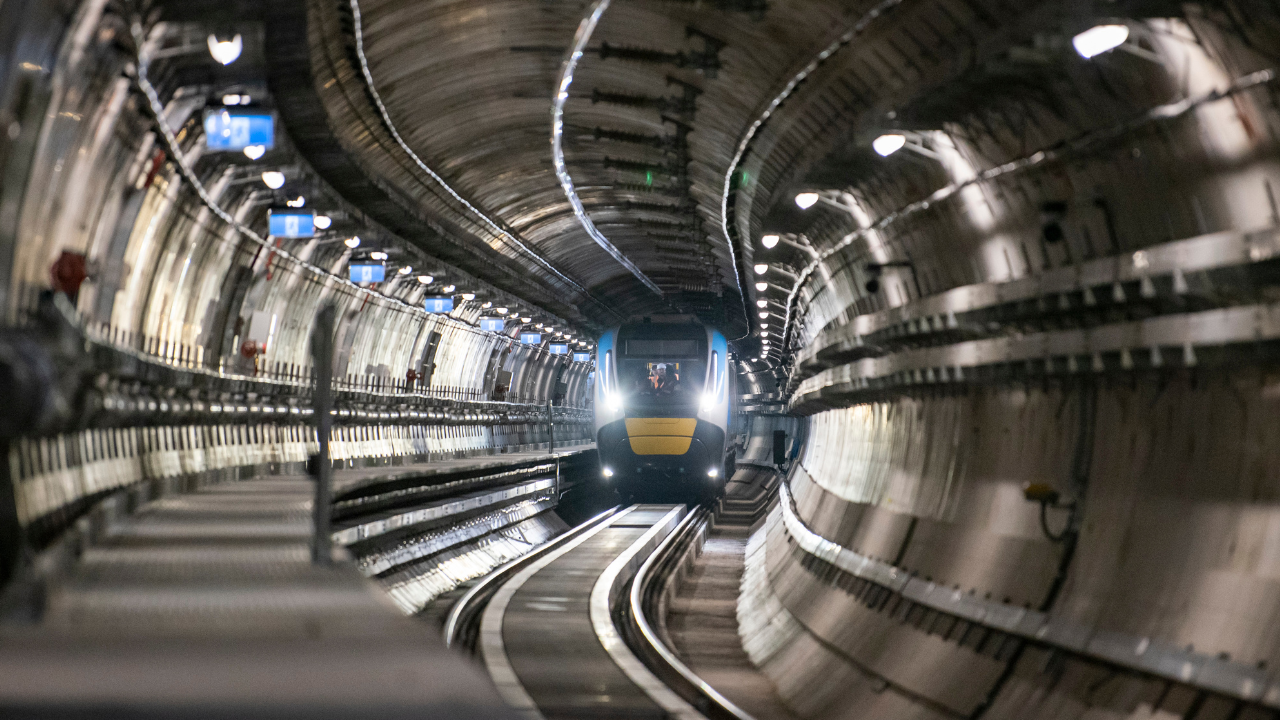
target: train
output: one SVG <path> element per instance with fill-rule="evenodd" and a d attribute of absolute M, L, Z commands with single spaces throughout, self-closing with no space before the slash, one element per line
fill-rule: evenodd
<path fill-rule="evenodd" d="M 623 499 L 664 501 L 677 499 L 703 503 L 722 494 L 737 462 L 730 435 L 737 397 L 737 371 L 724 334 L 688 316 L 652 316 L 629 321 L 602 333 L 596 344 L 596 378 L 593 396 L 594 432 L 600 459 L 600 472 L 605 481 L 612 482 Z"/>

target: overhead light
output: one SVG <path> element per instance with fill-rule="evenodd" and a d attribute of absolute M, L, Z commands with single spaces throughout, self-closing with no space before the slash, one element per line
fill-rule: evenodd
<path fill-rule="evenodd" d="M 432 283 L 434 279 L 433 276 L 427 275 L 419 275 L 417 279 L 419 283 L 426 285 Z"/>
<path fill-rule="evenodd" d="M 764 274 L 768 268 L 768 264 L 754 264 L 754 272 L 757 274 Z"/>
<path fill-rule="evenodd" d="M 521 318 L 520 318 L 523 323 L 527 323 L 531 322 L 532 318 L 530 317 L 523 317 Z"/>
<path fill-rule="evenodd" d="M 370 253 L 370 258 L 374 260 L 383 261 L 387 260 L 389 256 L 386 252 L 380 251 L 374 251 Z"/>
<path fill-rule="evenodd" d="M 473 301 L 477 296 L 473 293 L 463 293 L 461 296 L 464 301 Z"/>
<path fill-rule="evenodd" d="M 763 246 L 768 249 L 775 247 L 779 242 L 780 236 L 776 234 L 767 234 L 762 236 L 761 241 Z"/>
<path fill-rule="evenodd" d="M 222 104 L 226 106 L 236 106 L 241 104 L 241 96 L 238 94 L 230 94 L 222 96 Z"/>
<path fill-rule="evenodd" d="M 906 143 L 906 136 L 899 134 L 885 134 L 876 138 L 872 143 L 873 150 L 882 157 L 886 157 L 896 152 L 904 147 Z"/>
<path fill-rule="evenodd" d="M 210 34 L 207 39 L 208 46 L 211 56 L 221 64 L 225 66 L 233 62 L 241 55 L 243 48 L 242 36 L 237 34 L 229 40 L 219 40 L 215 35 Z"/>
<path fill-rule="evenodd" d="M 330 217 L 325 215 L 316 215 L 313 221 L 316 228 L 322 230 L 328 229 L 331 225 L 332 221 Z"/>
<path fill-rule="evenodd" d="M 240 105 L 249 105 L 251 101 L 251 97 L 248 95 L 240 95 Z"/>
<path fill-rule="evenodd" d="M 305 206 L 305 197 L 300 195 L 295 199 L 286 201 L 286 205 L 289 207 L 298 208 Z"/>
<path fill-rule="evenodd" d="M 397 271 L 401 275 L 407 275 L 411 273 L 413 269 L 411 266 L 403 266 Z"/>
<path fill-rule="evenodd" d="M 441 289 L 445 293 L 453 293 L 456 289 L 456 285 L 449 284 Z"/>
<path fill-rule="evenodd" d="M 767 312 L 761 312 L 758 314 L 760 319 L 764 319 L 769 317 L 769 313 Z"/>
<path fill-rule="evenodd" d="M 766 329 L 770 326 L 768 325 L 770 324 L 762 322 L 760 325 L 761 329 Z"/>
<path fill-rule="evenodd" d="M 1079 55 L 1086 59 L 1090 59 L 1098 55 L 1119 47 L 1128 39 L 1131 30 L 1125 25 L 1098 25 L 1073 37 L 1072 43 Z"/>
<path fill-rule="evenodd" d="M 261 176 L 263 183 L 272 189 L 280 189 L 285 183 L 285 177 L 283 173 L 278 171 L 264 171 Z"/>
<path fill-rule="evenodd" d="M 504 307 L 500 307 L 495 310 L 499 314 L 505 314 L 508 312 L 508 308 Z"/>
<path fill-rule="evenodd" d="M 766 331 L 762 331 L 760 334 L 762 338 L 764 338 L 768 337 L 769 333 Z"/>
<path fill-rule="evenodd" d="M 481 307 L 485 309 L 491 308 L 492 306 L 492 302 L 486 301 Z"/>
<path fill-rule="evenodd" d="M 361 240 L 358 236 L 354 236 L 347 239 L 343 242 L 347 247 L 353 249 L 357 247 L 361 244 Z"/>
<path fill-rule="evenodd" d="M 755 284 L 755 289 L 759 292 L 763 292 L 767 290 L 768 286 L 767 282 L 759 282 Z"/>
<path fill-rule="evenodd" d="M 795 202 L 798 207 L 807 210 L 819 201 L 819 194 L 814 192 L 805 192 L 795 195 Z"/>
<path fill-rule="evenodd" d="M 767 306 L 767 300 L 765 300 L 761 299 L 756 302 L 757 306 L 761 308 L 766 308 Z"/>
<path fill-rule="evenodd" d="M 243 148 L 243 152 L 249 159 L 254 160 L 260 159 L 265 154 L 266 150 L 265 146 L 261 145 L 250 145 Z"/>
<path fill-rule="evenodd" d="M 543 323 L 539 323 L 535 325 L 535 328 L 539 329 L 543 329 L 544 328 L 544 324 Z"/>

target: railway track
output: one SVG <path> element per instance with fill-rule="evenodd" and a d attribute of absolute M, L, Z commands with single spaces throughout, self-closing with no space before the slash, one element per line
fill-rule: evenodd
<path fill-rule="evenodd" d="M 598 717 L 748 719 L 749 715 L 692 672 L 673 651 L 662 618 L 682 572 L 691 565 L 720 506 L 636 505 L 615 507 L 587 521 L 535 551 L 494 571 L 454 604 L 445 622 L 445 639 L 451 646 L 469 650 L 481 658 L 504 699 L 528 718 Z M 743 512 L 741 500 L 735 508 L 724 507 L 723 512 Z M 763 505 L 768 493 L 752 497 Z"/>

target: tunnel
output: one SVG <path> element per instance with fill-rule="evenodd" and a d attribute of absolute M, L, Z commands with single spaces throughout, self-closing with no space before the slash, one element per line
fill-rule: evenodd
<path fill-rule="evenodd" d="M 786 720 L 1260 720 L 1280 716 L 1280 3 L 1250 0 L 0 0 L 0 406 L 0 716 L 8 718 L 780 718 Z"/>

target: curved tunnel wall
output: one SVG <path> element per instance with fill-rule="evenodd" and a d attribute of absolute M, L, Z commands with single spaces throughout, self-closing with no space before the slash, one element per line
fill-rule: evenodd
<path fill-rule="evenodd" d="M 315 315 L 325 302 L 338 306 L 336 373 L 339 411 L 333 458 L 344 465 L 427 459 L 532 447 L 548 440 L 544 405 L 556 398 L 557 444 L 583 442 L 589 366 L 475 327 L 481 302 L 461 300 L 451 315 L 427 313 L 418 304 L 449 279 L 425 286 L 400 273 L 372 291 L 346 283 L 347 237 L 386 238 L 385 230 L 356 223 L 360 216 L 333 194 L 291 150 L 283 127 L 265 168 L 236 154 L 205 152 L 201 111 L 212 86 L 191 81 L 179 51 L 149 68 L 165 104 L 163 117 L 209 198 L 203 199 L 177 166 L 139 88 L 130 20 L 104 1 L 22 13 L 5 8 L 3 30 L 24 40 L 13 44 L 0 74 L 0 161 L 8 178 L 0 190 L 4 214 L 8 322 L 39 333 L 49 308 L 40 298 L 53 287 L 73 297 L 66 318 L 92 351 L 88 362 L 51 360 L 69 383 L 85 380 L 9 445 L 9 479 L 15 502 L 12 519 L 37 547 L 101 495 L 145 481 L 158 487 L 259 473 L 298 472 L 317 444 L 309 421 L 310 341 Z M 210 210 L 216 204 L 244 227 L 266 237 L 266 210 L 284 199 L 261 184 L 259 172 L 278 166 L 292 178 L 286 189 L 307 195 L 308 207 L 333 208 L 334 230 L 309 240 L 274 238 L 260 244 Z M 145 35 L 153 50 L 193 45 L 208 59 L 201 27 L 161 23 Z M 499 356 L 519 359 L 509 387 L 495 393 Z M 448 267 L 428 257 L 405 258 L 441 275 Z M 256 318 L 267 318 L 268 336 L 248 338 Z M 483 285 L 467 287 L 504 303 L 510 297 Z M 262 85 L 250 83 L 248 91 L 269 102 Z M 70 279 L 58 275 L 71 254 Z M 406 380 L 406 370 L 418 371 L 421 380 Z"/>
<path fill-rule="evenodd" d="M 1151 58 L 1117 54 L 1061 71 L 1083 104 L 1051 108 L 1033 98 L 1019 102 L 969 83 L 983 62 L 939 68 L 912 83 L 850 93 L 898 114 L 928 155 L 901 152 L 830 198 L 804 232 L 823 259 L 775 251 L 773 259 L 802 273 L 789 301 L 790 407 L 807 418 L 807 440 L 788 481 L 796 515 L 813 533 L 881 567 L 993 612 L 1038 612 L 1080 634 L 1080 644 L 1008 633 L 839 569 L 800 547 L 778 508 L 754 541 L 740 612 L 746 645 L 796 711 L 811 717 L 920 717 L 1263 717 L 1279 698 L 1267 690 L 1276 661 L 1276 554 L 1275 390 L 1270 268 L 1278 246 L 1275 57 L 1265 48 L 1278 19 L 1255 3 L 1233 6 L 1251 19 L 1243 35 L 1225 31 L 1214 11 L 1198 6 L 1124 19 Z M 780 177 L 812 151 L 794 124 L 842 111 L 831 99 L 840 77 L 873 66 L 874 48 L 945 2 L 904 7 L 813 79 L 816 87 L 776 123 L 794 132 L 763 137 L 755 162 L 779 195 L 805 188 L 803 177 Z M 768 204 L 738 198 L 743 235 L 769 231 Z M 1052 487 L 1077 508 L 1042 509 L 1023 494 L 1031 483 Z M 977 56 L 1031 46 L 1015 31 L 979 46 Z M 1179 659 L 1166 676 L 1140 666 L 1157 645 Z M 919 92 L 945 78 L 956 86 L 943 105 Z M 1028 7 L 1021 20 L 1046 32 L 1045 8 Z M 874 138 L 878 121 L 858 113 L 855 131 Z M 1100 649 L 1107 642 L 1121 650 L 1122 663 Z M 904 263 L 872 273 L 870 263 Z"/>

